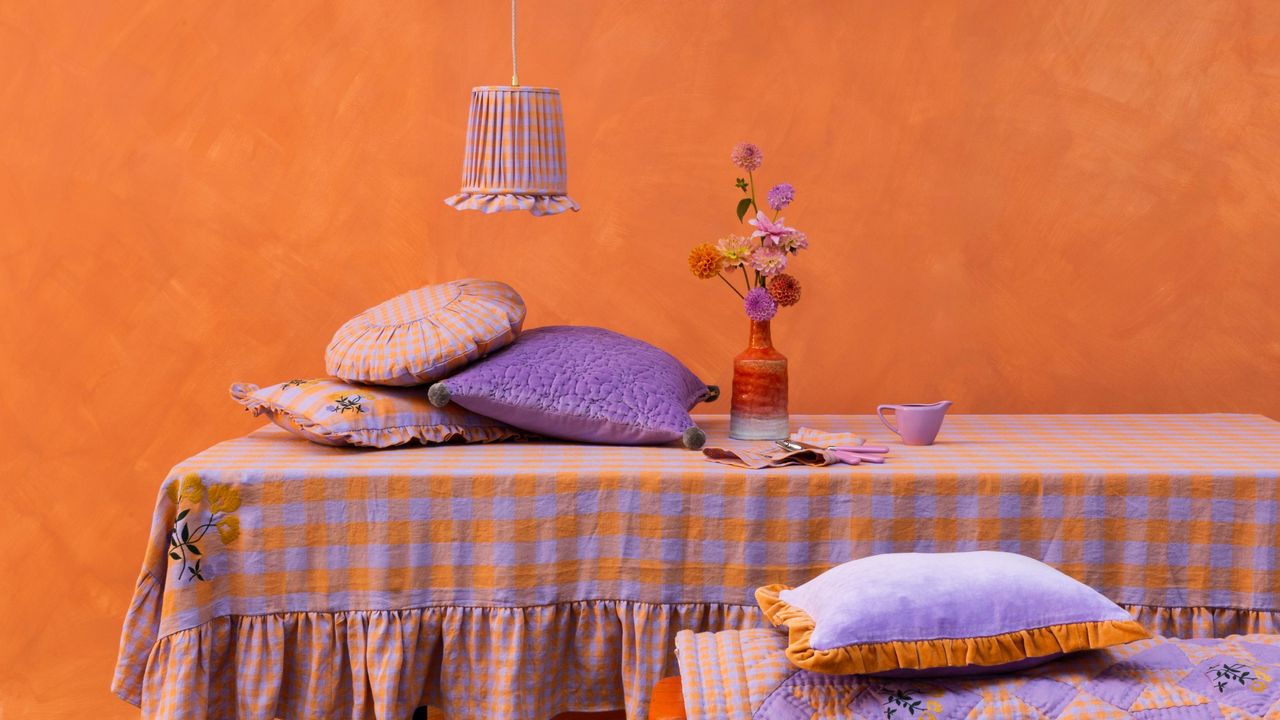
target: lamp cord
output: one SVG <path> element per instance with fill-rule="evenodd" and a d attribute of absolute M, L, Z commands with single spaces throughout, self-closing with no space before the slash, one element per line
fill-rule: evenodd
<path fill-rule="evenodd" d="M 516 0 L 511 0 L 511 44 L 513 72 L 512 77 L 512 86 L 519 86 L 517 66 L 516 18 Z"/>

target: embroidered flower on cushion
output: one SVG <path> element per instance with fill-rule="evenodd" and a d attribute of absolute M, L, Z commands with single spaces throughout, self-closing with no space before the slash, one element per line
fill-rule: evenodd
<path fill-rule="evenodd" d="M 282 384 L 282 386 L 285 390 L 291 387 L 301 387 L 301 386 L 318 382 L 318 380 L 310 379 L 294 379 Z"/>
<path fill-rule="evenodd" d="M 1261 691 L 1267 688 L 1267 683 L 1261 678 L 1253 673 L 1251 667 L 1243 663 L 1223 663 L 1210 666 L 1205 673 L 1220 693 L 1224 693 L 1233 682 L 1246 687 L 1254 691 Z"/>
<path fill-rule="evenodd" d="M 343 414 L 350 412 L 358 414 L 367 412 L 362 403 L 363 399 L 361 395 L 351 395 L 341 394 L 332 398 L 336 404 L 325 407 L 328 411 Z"/>
<path fill-rule="evenodd" d="M 887 689 L 886 699 L 883 703 L 886 718 L 896 717 L 899 710 L 905 710 L 907 715 L 913 717 L 918 713 L 924 712 L 925 701 L 914 696 L 918 691 L 911 689 Z"/>

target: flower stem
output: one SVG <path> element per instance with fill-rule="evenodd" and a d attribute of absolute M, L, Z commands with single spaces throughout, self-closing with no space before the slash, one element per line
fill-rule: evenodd
<path fill-rule="evenodd" d="M 744 264 L 741 268 L 743 272 L 744 277 L 744 281 L 745 287 L 750 288 L 752 285 L 746 269 Z"/>
<path fill-rule="evenodd" d="M 741 298 L 745 299 L 745 296 L 726 278 L 721 274 L 718 273 L 717 276 L 732 290 Z M 744 273 L 745 275 L 745 268 Z"/>
<path fill-rule="evenodd" d="M 756 202 L 755 190 L 753 174 L 751 170 L 748 170 L 751 199 L 753 210 L 760 211 Z"/>

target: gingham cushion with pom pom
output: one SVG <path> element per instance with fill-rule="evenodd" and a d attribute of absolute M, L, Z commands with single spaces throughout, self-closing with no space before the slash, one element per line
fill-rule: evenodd
<path fill-rule="evenodd" d="M 526 312 L 523 300 L 511 287 L 501 282 L 468 279 L 424 287 L 400 295 L 361 313 L 344 324 L 335 334 L 326 351 L 326 368 L 329 374 L 352 382 L 398 386 L 416 385 L 435 381 L 479 358 L 510 343 L 519 335 Z"/>

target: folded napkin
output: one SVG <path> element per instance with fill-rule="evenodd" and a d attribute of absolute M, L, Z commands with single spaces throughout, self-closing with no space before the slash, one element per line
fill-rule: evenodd
<path fill-rule="evenodd" d="M 725 448 L 721 447 L 704 447 L 703 452 L 707 460 L 740 468 L 759 469 L 792 465 L 824 466 L 840 462 L 833 453 L 817 449 L 804 449 L 796 451 L 789 451 L 771 444 L 767 446 Z"/>
<path fill-rule="evenodd" d="M 708 460 L 737 467 L 756 469 L 794 465 L 823 466 L 844 462 L 839 456 L 825 448 L 846 448 L 864 445 L 865 440 L 854 433 L 833 433 L 806 427 L 802 427 L 790 435 L 790 440 L 812 446 L 797 450 L 788 450 L 771 443 L 760 443 L 729 447 L 705 447 L 702 452 Z"/>

